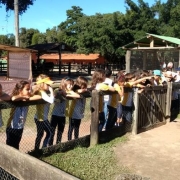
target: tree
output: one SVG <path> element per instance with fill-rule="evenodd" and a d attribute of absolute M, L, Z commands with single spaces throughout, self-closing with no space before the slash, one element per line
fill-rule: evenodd
<path fill-rule="evenodd" d="M 34 34 L 39 33 L 39 30 L 31 28 L 29 29 L 24 28 L 20 28 L 20 46 L 25 48 L 26 47 L 30 46 L 32 43 L 32 38 Z"/>
<path fill-rule="evenodd" d="M 64 39 L 67 44 L 74 48 L 78 48 L 77 47 L 76 43 L 78 39 L 77 36 L 81 32 L 78 25 L 79 19 L 83 17 L 85 15 L 82 12 L 82 8 L 81 8 L 78 6 L 72 6 L 72 9 L 66 11 L 67 16 L 67 20 L 66 21 L 61 23 L 58 27 L 58 30 L 63 32 Z"/>
<path fill-rule="evenodd" d="M 22 15 L 27 9 L 31 4 L 32 6 L 35 0 L 19 0 L 19 15 Z M 8 12 L 10 10 L 14 10 L 14 5 L 13 0 L 0 0 L 0 4 L 2 4 L 6 6 L 6 11 Z"/>
<path fill-rule="evenodd" d="M 58 42 L 58 32 L 56 27 L 51 28 L 53 29 L 47 29 L 45 35 L 46 33 L 46 39 L 48 43 L 53 43 Z"/>
<path fill-rule="evenodd" d="M 32 45 L 36 44 L 40 44 L 47 43 L 46 39 L 46 35 L 43 33 L 35 33 L 32 38 Z"/>
<path fill-rule="evenodd" d="M 15 38 L 13 34 L 9 34 L 5 35 L 0 35 L 0 44 L 2 44 L 13 45 L 15 41 Z"/>
<path fill-rule="evenodd" d="M 4 4 L 6 7 L 6 11 L 13 10 L 14 10 L 15 14 L 15 45 L 18 46 L 19 46 L 19 42 L 20 44 L 19 39 L 19 15 L 23 14 L 27 9 L 29 5 L 33 5 L 34 0 L 13 0 L 15 1 L 11 0 L 0 0 L 0 4 Z"/>
<path fill-rule="evenodd" d="M 113 62 L 119 60 L 124 55 L 124 51 L 120 48 L 125 44 L 128 43 L 130 39 L 133 39 L 131 30 L 125 29 L 125 24 L 126 20 L 123 14 L 119 12 L 116 12 L 112 14 L 102 14 L 98 13 L 92 16 L 87 16 L 82 13 L 82 9 L 78 7 L 72 7 L 72 10 L 67 10 L 67 15 L 68 17 L 66 21 L 61 23 L 58 27 L 59 33 L 64 42 L 71 46 L 76 47 L 76 52 L 81 53 L 89 54 L 90 53 L 98 53 L 104 56 L 109 62 Z"/>
<path fill-rule="evenodd" d="M 102 55 L 110 62 L 119 61 L 124 54 L 124 53 L 120 47 L 126 42 L 129 43 L 125 40 L 129 40 L 128 37 L 132 37 L 130 34 L 131 30 L 124 30 L 124 16 L 121 12 L 116 12 L 112 14 L 103 14 L 97 13 L 96 15 L 92 16 L 87 16 L 85 15 L 78 19 L 79 20 L 75 23 L 78 28 L 76 36 L 76 51 L 79 53 L 83 53 L 87 54 L 92 53 L 98 53 Z M 64 40 L 66 43 L 70 41 L 72 39 L 71 35 L 67 36 L 64 36 Z M 65 23 L 67 22 L 62 22 Z"/>
<path fill-rule="evenodd" d="M 144 2 L 143 0 L 138 0 L 138 4 L 136 4 L 131 0 L 125 0 L 126 5 L 126 12 L 125 16 L 126 18 L 126 28 L 128 28 L 132 30 L 134 35 L 134 39 L 138 39 L 142 37 L 146 33 L 150 33 L 155 34 L 158 32 L 159 28 L 158 21 L 155 17 L 156 17 L 156 13 L 152 7 L 149 7 L 149 4 Z"/>
<path fill-rule="evenodd" d="M 6 35 L 0 35 L 0 44 L 14 45 L 15 40 L 15 36 L 12 34 L 8 34 Z M 7 51 L 0 50 L 0 57 L 7 56 Z"/>
<path fill-rule="evenodd" d="M 167 3 L 162 3 L 161 5 L 160 1 L 157 1 L 155 5 L 153 7 L 154 11 L 156 12 L 159 24 L 159 29 L 158 33 L 161 34 L 168 36 L 170 36 L 180 38 L 180 21 L 179 23 L 180 17 L 180 1 L 178 0 L 167 0 Z"/>
<path fill-rule="evenodd" d="M 169 22 L 169 26 L 171 27 L 172 31 L 172 36 L 175 37 L 180 38 L 180 3 L 173 8 L 172 9 L 170 13 L 171 18 Z"/>

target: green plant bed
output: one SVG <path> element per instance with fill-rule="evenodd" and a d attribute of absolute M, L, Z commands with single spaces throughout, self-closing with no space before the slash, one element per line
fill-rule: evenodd
<path fill-rule="evenodd" d="M 178 114 L 177 117 L 177 119 L 180 119 L 180 114 Z"/>
<path fill-rule="evenodd" d="M 126 142 L 128 140 L 127 136 L 122 136 L 122 137 L 114 139 L 108 143 L 95 146 L 90 148 L 78 147 L 70 151 L 63 153 L 65 152 L 56 153 L 50 156 L 46 157 L 43 157 L 40 159 L 52 165 L 57 167 L 62 170 L 75 176 L 83 180 L 92 180 L 90 179 L 97 180 L 101 179 L 106 180 L 113 179 L 119 175 L 119 174 L 128 173 L 130 172 L 130 170 L 122 165 L 118 165 L 113 148 L 117 144 Z"/>

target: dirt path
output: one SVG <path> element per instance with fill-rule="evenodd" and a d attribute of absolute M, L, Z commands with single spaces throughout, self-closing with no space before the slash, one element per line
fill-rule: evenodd
<path fill-rule="evenodd" d="M 179 171 L 180 165 L 180 119 L 176 119 L 176 120 L 172 122 L 157 128 L 152 129 L 134 136 L 130 134 L 130 140 L 126 143 L 116 146 L 115 150 L 119 163 L 129 168 L 133 174 L 140 175 L 144 177 L 148 177 L 152 180 L 180 180 L 180 169 Z"/>

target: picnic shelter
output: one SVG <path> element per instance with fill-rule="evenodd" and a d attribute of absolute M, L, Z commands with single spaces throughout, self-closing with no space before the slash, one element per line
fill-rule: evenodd
<path fill-rule="evenodd" d="M 134 41 L 122 47 L 126 52 L 126 72 L 130 72 L 134 70 L 138 70 L 141 69 L 146 70 L 161 69 L 163 64 L 166 63 L 171 62 L 174 64 L 174 68 L 175 68 L 179 67 L 180 61 L 179 51 L 180 49 L 180 39 L 173 37 L 158 35 L 146 33 L 146 36 L 140 39 Z"/>

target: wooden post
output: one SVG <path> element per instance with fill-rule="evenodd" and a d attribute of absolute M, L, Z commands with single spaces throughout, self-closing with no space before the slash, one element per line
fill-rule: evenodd
<path fill-rule="evenodd" d="M 130 71 L 130 64 L 131 52 L 132 51 L 128 50 L 126 52 L 126 73 L 129 73 Z"/>
<path fill-rule="evenodd" d="M 71 63 L 69 61 L 68 66 L 68 76 L 72 75 L 71 74 Z"/>
<path fill-rule="evenodd" d="M 98 144 L 99 133 L 98 129 L 99 121 L 99 92 L 97 90 L 93 90 L 92 92 L 91 105 L 91 121 L 90 136 L 90 145 L 91 147 Z"/>
<path fill-rule="evenodd" d="M 8 50 L 7 59 L 7 78 L 9 78 L 9 52 Z"/>
<path fill-rule="evenodd" d="M 106 68 L 108 69 L 109 68 L 109 64 L 107 62 L 106 64 Z"/>
<path fill-rule="evenodd" d="M 88 75 L 91 75 L 92 63 L 89 63 L 88 66 Z"/>
<path fill-rule="evenodd" d="M 146 70 L 147 69 L 146 66 L 147 53 L 144 49 L 143 54 L 143 70 Z"/>
<path fill-rule="evenodd" d="M 132 130 L 132 134 L 135 135 L 138 133 L 138 113 L 139 107 L 138 109 L 139 105 L 139 99 L 138 88 L 135 89 L 134 98 L 134 103 L 135 109 L 133 115 L 133 119 Z"/>
<path fill-rule="evenodd" d="M 20 46 L 19 37 L 19 0 L 14 0 L 14 7 L 15 21 L 15 46 L 19 46 L 18 47 Z"/>
<path fill-rule="evenodd" d="M 157 51 L 155 49 L 153 52 L 153 56 L 154 68 L 152 69 L 158 69 L 159 68 L 159 64 L 157 62 Z"/>
<path fill-rule="evenodd" d="M 179 52 L 179 56 L 178 67 L 180 67 L 180 50 L 177 52 Z M 180 45 L 177 46 L 180 47 Z"/>
<path fill-rule="evenodd" d="M 151 48 L 154 47 L 154 38 L 152 37 L 150 37 L 150 46 Z"/>
<path fill-rule="evenodd" d="M 2 74 L 3 68 L 3 64 L 1 60 L 0 65 L 0 71 Z"/>
<path fill-rule="evenodd" d="M 61 75 L 61 43 L 58 50 L 59 58 L 58 62 L 59 68 L 59 75 Z"/>
<path fill-rule="evenodd" d="M 167 88 L 166 103 L 166 122 L 170 122 L 171 112 L 170 108 L 171 109 L 172 92 L 172 82 L 168 82 L 167 84 Z"/>

